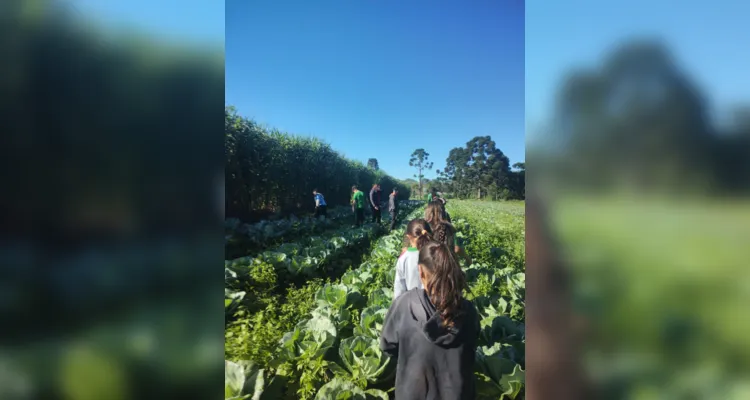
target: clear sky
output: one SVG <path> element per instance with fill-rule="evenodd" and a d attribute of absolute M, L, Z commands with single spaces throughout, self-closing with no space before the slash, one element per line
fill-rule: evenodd
<path fill-rule="evenodd" d="M 604 54 L 623 39 L 638 36 L 651 36 L 661 38 L 670 47 L 680 66 L 691 76 L 718 111 L 735 103 L 750 100 L 750 53 L 747 48 L 750 37 L 750 2 L 729 0 L 713 2 L 665 0 L 656 1 L 640 0 L 615 0 L 605 1 L 583 0 L 549 1 L 545 0 L 526 0 L 525 107 L 527 126 L 532 129 L 526 133 L 531 138 L 534 127 L 549 115 L 556 90 L 564 73 L 574 66 L 596 66 Z"/>
<path fill-rule="evenodd" d="M 195 42 L 203 44 L 224 44 L 225 10 L 223 1 L 211 0 L 58 0 L 69 5 L 73 5 L 80 14 L 93 16 L 95 21 L 112 29 L 127 28 L 137 28 L 166 39 Z"/>
<path fill-rule="evenodd" d="M 227 0 L 226 5 L 226 102 L 238 108 L 240 114 L 283 131 L 322 138 L 348 157 L 366 162 L 369 157 L 377 158 L 382 169 L 397 178 L 410 178 L 415 172 L 408 165 L 410 153 L 423 146 L 435 162 L 435 168 L 443 168 L 450 148 L 463 147 L 472 137 L 490 135 L 512 163 L 524 160 L 525 151 L 523 102 L 524 22 L 523 2 L 518 0 L 476 0 L 471 2 L 422 0 L 332 1 L 261 1 Z"/>

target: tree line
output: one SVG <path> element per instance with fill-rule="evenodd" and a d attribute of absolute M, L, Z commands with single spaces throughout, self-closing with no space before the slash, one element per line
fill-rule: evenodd
<path fill-rule="evenodd" d="M 414 150 L 408 163 L 418 172 L 414 175 L 415 180 L 409 181 L 413 192 L 418 193 L 420 198 L 425 196 L 428 191 L 434 189 L 440 191 L 453 198 L 502 200 L 525 199 L 525 162 L 514 163 L 511 167 L 509 159 L 497 146 L 490 136 L 477 136 L 472 139 L 463 147 L 453 148 L 446 159 L 445 169 L 436 169 L 437 178 L 433 180 L 425 179 L 424 172 L 434 167 L 434 162 L 430 161 L 430 154 L 422 148 Z"/>
<path fill-rule="evenodd" d="M 625 188 L 637 191 L 699 195 L 730 195 L 748 194 L 750 186 L 750 104 L 738 104 L 712 107 L 699 87 L 680 65 L 663 43 L 650 40 L 635 40 L 621 45 L 605 56 L 597 66 L 571 71 L 565 78 L 557 96 L 553 113 L 546 128 L 541 129 L 538 142 L 527 149 L 534 162 L 535 184 L 558 188 L 594 191 Z"/>

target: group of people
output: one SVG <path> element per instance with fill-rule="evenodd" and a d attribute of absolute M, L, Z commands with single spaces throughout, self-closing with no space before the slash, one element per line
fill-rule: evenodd
<path fill-rule="evenodd" d="M 382 209 L 383 205 L 381 184 L 375 183 L 372 187 L 367 198 L 367 202 L 371 210 L 372 216 L 372 223 L 382 223 Z M 352 188 L 352 196 L 351 203 L 355 218 L 355 226 L 361 226 L 364 222 L 365 195 L 355 184 Z M 398 189 L 393 187 L 389 196 L 388 203 L 388 209 L 391 219 L 390 229 L 393 230 L 396 224 L 398 215 Z"/>
<path fill-rule="evenodd" d="M 480 326 L 478 313 L 472 303 L 462 297 L 467 285 L 459 260 L 464 259 L 468 267 L 473 262 L 466 252 L 456 241 L 456 231 L 446 210 L 446 200 L 433 189 L 428 196 L 428 204 L 423 218 L 414 219 L 407 224 L 402 251 L 396 262 L 394 282 L 394 300 L 385 318 L 380 339 L 380 348 L 389 355 L 397 358 L 395 395 L 397 399 L 466 399 L 475 397 L 474 378 L 474 360 Z M 356 227 L 364 224 L 365 195 L 355 184 L 352 188 L 351 203 Z M 383 205 L 380 185 L 376 183 L 371 188 L 367 201 L 372 211 L 372 223 L 381 223 L 381 209 Z M 398 212 L 398 190 L 393 188 L 389 197 L 388 210 L 391 216 L 391 231 L 396 226 Z M 326 216 L 327 205 L 323 196 L 317 189 L 313 191 L 316 206 L 315 216 Z"/>
<path fill-rule="evenodd" d="M 394 300 L 385 318 L 380 339 L 380 348 L 392 357 L 397 357 L 396 383 L 395 394 L 397 399 L 466 399 L 475 397 L 474 378 L 474 357 L 480 327 L 478 313 L 471 302 L 463 298 L 463 290 L 467 288 L 465 276 L 458 259 L 465 258 L 467 266 L 471 264 L 471 259 L 462 247 L 456 244 L 456 230 L 448 219 L 444 200 L 437 199 L 433 192 L 432 200 L 427 206 L 424 218 L 414 219 L 408 223 L 405 235 L 405 246 L 397 261 L 394 283 Z"/>
<path fill-rule="evenodd" d="M 367 198 L 367 202 L 372 212 L 372 223 L 382 223 L 382 211 L 383 203 L 381 194 L 382 192 L 380 184 L 374 183 Z M 356 227 L 364 225 L 365 195 L 355 184 L 352 188 L 352 195 L 350 202 L 354 216 L 354 226 Z M 395 186 L 390 193 L 387 206 L 391 219 L 390 229 L 393 230 L 397 222 L 399 206 L 398 201 L 398 190 Z M 323 195 L 315 188 L 313 192 L 315 203 L 315 218 L 322 216 L 327 218 L 327 205 Z"/>

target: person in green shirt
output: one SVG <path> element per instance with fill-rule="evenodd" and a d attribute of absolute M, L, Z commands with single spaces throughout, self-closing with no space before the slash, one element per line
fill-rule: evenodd
<path fill-rule="evenodd" d="M 365 200 L 364 193 L 358 189 L 358 188 L 355 184 L 352 188 L 353 195 L 351 201 L 353 208 L 355 219 L 355 226 L 361 226 L 364 222 L 364 214 Z"/>
<path fill-rule="evenodd" d="M 428 195 L 427 200 L 427 202 L 428 204 L 432 202 L 437 196 L 437 190 L 434 188 L 433 187 Z"/>

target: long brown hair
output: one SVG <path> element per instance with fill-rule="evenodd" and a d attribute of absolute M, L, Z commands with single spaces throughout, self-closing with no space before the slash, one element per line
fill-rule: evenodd
<path fill-rule="evenodd" d="M 433 201 L 428 204 L 425 210 L 425 219 L 430 225 L 433 229 L 438 226 L 439 223 L 448 221 L 445 218 L 444 209 L 441 201 Z"/>
<path fill-rule="evenodd" d="M 416 243 L 417 249 L 423 248 L 432 238 L 432 231 L 430 225 L 423 219 L 415 219 L 410 221 L 406 228 L 405 243 L 407 246 L 411 246 L 409 239 L 416 239 Z"/>
<path fill-rule="evenodd" d="M 462 293 L 466 286 L 465 275 L 461 269 L 454 253 L 445 244 L 431 241 L 420 249 L 418 263 L 428 276 L 425 288 L 430 299 L 441 316 L 445 326 L 453 327 L 462 315 Z"/>
<path fill-rule="evenodd" d="M 455 247 L 455 239 L 456 231 L 455 227 L 451 224 L 447 222 L 441 222 L 436 225 L 431 227 L 433 233 L 433 237 L 437 242 L 445 244 L 449 249 L 453 250 Z"/>

